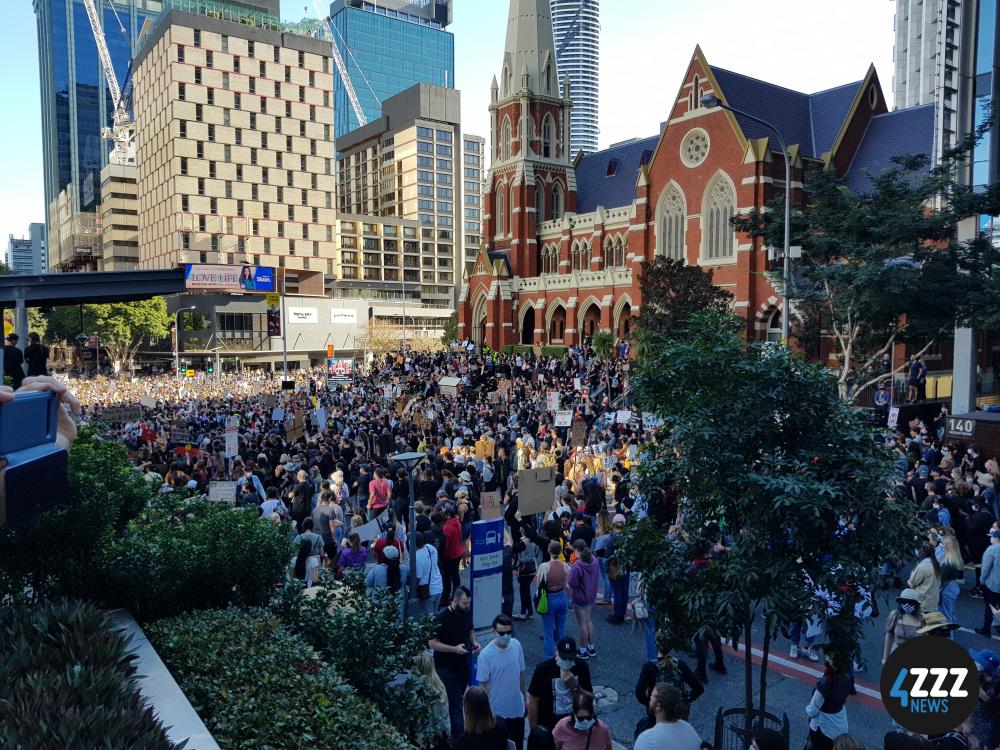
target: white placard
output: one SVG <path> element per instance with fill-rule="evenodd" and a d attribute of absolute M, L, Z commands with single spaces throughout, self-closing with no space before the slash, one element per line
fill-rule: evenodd
<path fill-rule="evenodd" d="M 617 410 L 615 422 L 618 424 L 629 424 L 632 414 L 630 410 Z"/>
<path fill-rule="evenodd" d="M 549 391 L 546 396 L 546 406 L 547 410 L 554 412 L 560 409 L 560 394 L 556 391 Z"/>
<path fill-rule="evenodd" d="M 320 407 L 315 409 L 314 414 L 314 420 L 321 432 L 325 433 L 327 429 L 327 424 L 328 420 L 327 413 L 325 408 Z"/>
<path fill-rule="evenodd" d="M 237 481 L 213 481 L 209 483 L 208 496 L 208 500 L 212 502 L 227 502 L 235 505 L 237 485 Z"/>
<path fill-rule="evenodd" d="M 654 429 L 660 427 L 664 424 L 663 419 L 650 412 L 642 412 L 642 424 L 644 429 Z"/>
<path fill-rule="evenodd" d="M 330 310 L 331 316 L 330 324 L 338 325 L 357 326 L 358 322 L 356 309 L 335 308 Z"/>
<path fill-rule="evenodd" d="M 898 424 L 899 412 L 899 407 L 894 406 L 889 409 L 888 415 L 887 426 L 891 428 L 895 428 Z"/>
<path fill-rule="evenodd" d="M 237 456 L 239 452 L 239 446 L 238 431 L 235 429 L 227 429 L 225 433 L 225 456 L 231 458 Z"/>
<path fill-rule="evenodd" d="M 150 409 L 155 409 L 157 404 L 156 400 L 152 398 L 143 396 L 139 399 L 140 405 L 145 408 Z"/>
<path fill-rule="evenodd" d="M 236 430 L 238 427 L 238 417 L 234 415 L 230 415 L 225 418 L 225 430 Z"/>
<path fill-rule="evenodd" d="M 361 542 L 364 543 L 375 539 L 388 528 L 389 520 L 389 513 L 386 509 L 379 516 L 363 525 L 356 527 L 353 531 L 358 534 Z"/>
<path fill-rule="evenodd" d="M 318 324 L 318 312 L 317 308 L 311 307 L 286 307 L 287 319 L 289 324 Z"/>
<path fill-rule="evenodd" d="M 555 412 L 555 418 L 554 425 L 557 427 L 568 427 L 572 425 L 573 414 L 573 410 L 561 410 Z"/>

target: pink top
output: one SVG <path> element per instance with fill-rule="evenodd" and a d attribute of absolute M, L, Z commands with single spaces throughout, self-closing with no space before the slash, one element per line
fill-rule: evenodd
<path fill-rule="evenodd" d="M 570 715 L 560 720 L 556 725 L 552 733 L 555 744 L 556 750 L 587 750 L 588 732 L 580 732 L 574 728 L 574 718 Z M 589 750 L 612 750 L 612 742 L 611 735 L 606 724 L 598 720 L 589 732 L 590 736 Z"/>

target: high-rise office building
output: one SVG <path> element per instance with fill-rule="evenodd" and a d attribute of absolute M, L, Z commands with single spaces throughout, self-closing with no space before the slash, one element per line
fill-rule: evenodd
<path fill-rule="evenodd" d="M 452 0 L 335 0 L 330 7 L 334 38 L 340 50 L 365 117 L 370 122 L 381 117 L 381 103 L 419 82 L 448 88 L 454 88 L 454 36 L 445 29 L 452 22 Z M 344 83 L 338 73 L 334 83 L 335 132 L 337 139 L 358 128 L 360 124 L 351 105 Z"/>
<path fill-rule="evenodd" d="M 893 91 L 895 109 L 902 109 L 932 103 L 936 104 L 936 119 L 935 158 L 939 158 L 943 149 L 955 144 L 961 128 L 959 112 L 959 96 L 961 75 L 963 38 L 967 32 L 966 11 L 976 0 L 896 0 Z"/>
<path fill-rule="evenodd" d="M 600 23 L 599 0 L 550 0 L 551 20 L 555 44 L 559 81 L 563 82 L 568 75 L 570 82 L 570 94 L 573 104 L 571 118 L 571 153 L 574 158 L 581 150 L 591 154 L 598 150 L 599 122 L 599 87 Z"/>
<path fill-rule="evenodd" d="M 338 207 L 341 213 L 399 217 L 417 221 L 426 252 L 422 258 L 421 296 L 429 304 L 453 304 L 462 275 L 463 262 L 473 261 L 480 242 L 481 184 L 485 139 L 462 134 L 460 122 L 460 91 L 424 84 L 418 84 L 384 101 L 380 117 L 338 139 Z"/>
<path fill-rule="evenodd" d="M 27 274 L 39 274 L 47 272 L 47 255 L 45 225 L 41 223 L 29 224 L 28 238 L 16 238 L 10 234 L 6 251 L 5 262 L 14 274 L 22 275 Z"/>
<path fill-rule="evenodd" d="M 289 293 L 324 294 L 326 280 L 333 281 L 335 221 L 333 159 L 332 61 L 329 45 L 320 40 L 229 20 L 173 9 L 144 41 L 135 61 L 135 107 L 138 138 L 139 256 L 141 268 L 173 267 L 183 263 L 236 264 L 277 267 Z"/>

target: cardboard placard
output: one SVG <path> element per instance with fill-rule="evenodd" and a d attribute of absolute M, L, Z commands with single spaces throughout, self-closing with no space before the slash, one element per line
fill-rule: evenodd
<path fill-rule="evenodd" d="M 227 429 L 225 433 L 225 448 L 224 455 L 228 458 L 232 458 L 238 455 L 239 451 L 239 446 L 238 431 L 234 429 Z"/>
<path fill-rule="evenodd" d="M 271 394 L 267 394 L 264 398 L 264 404 L 265 408 L 269 409 L 273 409 L 277 402 L 275 395 Z"/>
<path fill-rule="evenodd" d="M 632 414 L 630 410 L 619 410 L 616 412 L 616 416 L 615 420 L 616 424 L 629 424 Z"/>
<path fill-rule="evenodd" d="M 573 424 L 570 440 L 571 447 L 576 448 L 582 448 L 586 446 L 588 430 L 586 422 L 581 421 Z"/>
<path fill-rule="evenodd" d="M 569 427 L 572 425 L 573 415 L 573 410 L 561 410 L 555 412 L 555 416 L 554 425 L 557 427 Z"/>
<path fill-rule="evenodd" d="M 208 491 L 208 500 L 211 502 L 227 502 L 235 506 L 237 485 L 237 481 L 210 481 Z"/>
<path fill-rule="evenodd" d="M 555 488 L 555 466 L 536 469 L 527 469 L 518 472 L 518 509 L 522 516 L 548 512 L 552 510 Z"/>
<path fill-rule="evenodd" d="M 141 407 L 137 406 L 118 406 L 105 408 L 102 415 L 102 420 L 110 424 L 120 424 L 140 421 L 142 417 Z"/>
<path fill-rule="evenodd" d="M 481 493 L 480 498 L 480 518 L 483 520 L 492 519 L 501 517 L 503 508 L 501 498 L 499 491 L 490 491 Z"/>
<path fill-rule="evenodd" d="M 182 429 L 172 429 L 169 438 L 170 442 L 177 445 L 187 445 L 193 443 L 194 438 L 193 434 L 190 430 Z"/>
<path fill-rule="evenodd" d="M 139 400 L 139 402 L 142 407 L 149 409 L 155 409 L 157 405 L 157 401 L 152 398 L 143 396 Z"/>
<path fill-rule="evenodd" d="M 303 436 L 305 428 L 304 427 L 304 416 L 299 412 L 290 423 L 286 421 L 285 425 L 286 429 L 286 437 L 289 442 L 294 442 Z M 289 428 L 289 424 L 292 424 L 291 428 Z"/>
<path fill-rule="evenodd" d="M 358 534 L 361 542 L 363 543 L 371 541 L 377 538 L 389 526 L 389 511 L 385 510 L 378 516 L 374 519 L 360 526 L 353 529 L 353 532 Z"/>

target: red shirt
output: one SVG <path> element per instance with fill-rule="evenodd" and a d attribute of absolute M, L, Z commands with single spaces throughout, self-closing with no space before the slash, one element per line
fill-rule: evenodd
<path fill-rule="evenodd" d="M 383 509 L 387 506 L 390 493 L 390 487 L 388 481 L 383 478 L 379 478 L 369 481 L 369 493 L 370 497 L 369 504 L 373 510 L 379 510 Z"/>
<path fill-rule="evenodd" d="M 384 538 L 378 538 L 374 544 L 373 549 L 378 563 L 385 563 L 384 549 L 387 547 L 387 540 Z M 395 538 L 393 544 L 399 551 L 401 561 L 403 556 L 403 545 L 401 540 Z"/>
<path fill-rule="evenodd" d="M 448 519 L 444 524 L 442 528 L 444 535 L 444 547 L 442 551 L 445 559 L 452 560 L 461 558 L 464 554 L 464 546 L 462 542 L 462 530 L 460 522 L 457 517 Z"/>

